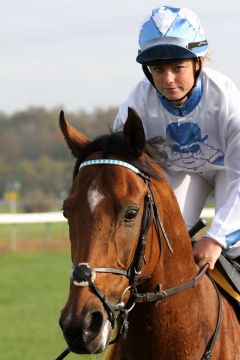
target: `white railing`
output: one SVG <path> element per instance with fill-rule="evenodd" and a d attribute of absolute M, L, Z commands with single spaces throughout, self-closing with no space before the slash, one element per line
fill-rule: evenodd
<path fill-rule="evenodd" d="M 45 213 L 18 213 L 20 214 L 6 213 L 0 214 L 0 225 L 12 225 L 10 231 L 10 247 L 14 252 L 17 248 L 17 232 L 18 224 L 46 223 L 46 238 L 50 237 L 49 236 L 49 229 L 52 223 L 66 222 L 66 220 L 61 212 L 49 212 Z M 206 208 L 201 212 L 201 217 L 206 218 L 214 218 L 214 208 Z"/>
<path fill-rule="evenodd" d="M 40 223 L 45 224 L 45 231 L 43 235 L 43 241 L 48 244 L 51 237 L 51 232 L 52 224 L 55 223 L 66 222 L 66 220 L 63 216 L 62 212 L 49 212 L 45 213 L 4 213 L 0 214 L 0 225 L 10 225 L 10 249 L 15 252 L 17 248 L 19 229 L 20 224 L 35 224 Z"/>
<path fill-rule="evenodd" d="M 39 223 L 49 223 L 64 222 L 67 220 L 63 217 L 62 212 L 48 212 L 46 213 L 26 213 L 12 214 L 10 213 L 0 214 L 0 224 L 8 224 Z M 212 208 L 204 208 L 201 214 L 201 217 L 212 218 L 214 217 L 214 209 Z"/>
<path fill-rule="evenodd" d="M 21 213 L 17 214 L 9 213 L 0 214 L 0 224 L 11 224 L 42 223 L 50 223 L 63 222 L 67 220 L 63 217 L 62 212 L 48 212 L 46 213 Z"/>

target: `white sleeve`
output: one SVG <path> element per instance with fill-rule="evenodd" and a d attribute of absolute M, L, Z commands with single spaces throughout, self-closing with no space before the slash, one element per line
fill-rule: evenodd
<path fill-rule="evenodd" d="M 122 131 L 124 124 L 127 119 L 128 113 L 128 108 L 130 107 L 134 109 L 138 114 L 142 120 L 144 119 L 146 112 L 145 106 L 148 102 L 148 93 L 152 86 L 151 86 L 149 82 L 144 79 L 136 85 L 136 86 L 131 92 L 126 100 L 121 104 L 117 115 L 114 121 L 113 126 L 113 132 L 117 132 Z"/>
<path fill-rule="evenodd" d="M 229 100 L 227 104 L 228 107 L 227 112 L 227 122 L 226 151 L 224 161 L 227 173 L 227 195 L 225 204 L 218 210 L 206 235 L 211 237 L 221 244 L 226 249 L 240 247 L 240 94 L 236 87 L 232 83 L 227 94 Z"/>
<path fill-rule="evenodd" d="M 127 119 L 128 109 L 128 107 L 132 107 L 131 104 L 131 95 L 129 95 L 129 97 L 121 104 L 118 112 L 114 121 L 113 126 L 112 128 L 113 132 L 118 132 L 122 131 L 124 124 Z"/>

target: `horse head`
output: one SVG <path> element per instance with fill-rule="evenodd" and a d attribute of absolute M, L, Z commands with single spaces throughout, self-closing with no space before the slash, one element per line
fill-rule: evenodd
<path fill-rule="evenodd" d="M 65 121 L 63 111 L 60 115 L 60 126 L 67 144 L 73 155 L 77 158 L 73 176 L 73 182 L 68 196 L 63 205 L 63 212 L 68 220 L 72 262 L 73 266 L 69 296 L 60 318 L 60 325 L 70 350 L 78 354 L 102 352 L 112 339 L 116 319 L 120 319 L 120 329 L 116 335 L 124 335 L 127 328 L 127 315 L 134 304 L 131 299 L 132 292 L 140 285 L 144 287 L 150 278 L 154 279 L 154 274 L 159 264 L 159 257 L 164 248 L 170 255 L 173 251 L 171 242 L 174 236 L 179 238 L 182 230 L 186 239 L 187 232 L 177 206 L 175 198 L 164 173 L 155 160 L 151 159 L 145 138 L 142 122 L 134 110 L 129 109 L 128 118 L 121 134 L 112 134 L 103 136 L 91 142 L 71 125 Z M 174 207 L 177 215 L 171 214 L 167 211 L 169 206 Z M 171 240 L 167 237 L 166 232 L 172 233 Z M 164 229 L 162 220 L 166 219 L 166 224 Z M 190 253 L 191 247 L 189 242 L 188 252 Z M 191 272 L 196 270 L 192 265 Z"/>

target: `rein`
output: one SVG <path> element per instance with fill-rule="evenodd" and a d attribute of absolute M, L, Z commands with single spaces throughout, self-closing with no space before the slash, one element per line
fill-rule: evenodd
<path fill-rule="evenodd" d="M 176 294 L 183 291 L 184 290 L 196 287 L 198 284 L 202 279 L 206 272 L 208 268 L 208 264 L 205 264 L 199 271 L 195 277 L 194 278 L 174 287 L 167 289 L 163 290 L 161 284 L 158 285 L 156 290 L 155 292 L 147 293 L 149 292 L 143 293 L 139 293 L 136 288 L 133 290 L 133 294 L 134 302 L 138 303 L 149 302 L 156 302 L 156 306 L 157 305 L 165 301 L 168 297 Z"/>
<path fill-rule="evenodd" d="M 125 338 L 128 330 L 128 313 L 132 310 L 136 303 L 153 302 L 157 305 L 165 301 L 168 297 L 190 288 L 195 287 L 201 281 L 207 270 L 208 263 L 201 269 L 194 278 L 172 288 L 163 290 L 161 285 L 158 284 L 155 292 L 147 293 L 139 293 L 136 286 L 141 282 L 151 277 L 151 275 L 141 277 L 142 266 L 145 259 L 146 242 L 148 231 L 154 219 L 156 224 L 156 230 L 161 254 L 162 246 L 162 235 L 170 252 L 173 253 L 173 250 L 166 233 L 158 211 L 150 185 L 150 178 L 134 166 L 126 162 L 114 159 L 97 159 L 85 161 L 80 164 L 79 170 L 87 166 L 98 165 L 116 165 L 125 167 L 133 171 L 143 179 L 148 189 L 144 199 L 144 207 L 140 232 L 138 243 L 133 260 L 128 269 L 124 269 L 103 267 L 91 267 L 86 263 L 80 263 L 77 265 L 73 265 L 71 276 L 71 284 L 75 286 L 84 287 L 89 287 L 101 301 L 108 315 L 108 319 L 111 324 L 112 328 L 114 328 L 116 320 L 119 314 L 120 322 L 118 332 L 115 339 L 110 342 L 110 344 L 116 343 L 121 338 Z M 118 303 L 111 305 L 106 297 L 94 283 L 96 273 L 109 273 L 128 277 L 130 286 L 124 291 Z M 211 350 L 214 344 L 219 330 L 221 319 L 221 300 L 218 290 L 214 284 L 218 295 L 219 309 L 217 325 L 213 336 L 210 340 L 204 355 L 201 360 L 209 360 L 211 355 Z M 124 301 L 124 297 L 127 291 L 131 291 L 132 306 L 127 310 Z M 54 360 L 62 360 L 71 352 L 68 348 Z"/>

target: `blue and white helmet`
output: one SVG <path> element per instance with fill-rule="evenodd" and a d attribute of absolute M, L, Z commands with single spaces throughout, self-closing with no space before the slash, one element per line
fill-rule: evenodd
<path fill-rule="evenodd" d="M 208 44 L 202 27 L 199 19 L 195 13 L 186 8 L 177 8 L 166 6 L 161 6 L 161 7 L 153 10 L 143 23 L 139 35 L 139 42 L 140 48 L 136 61 L 144 65 L 147 65 L 157 60 L 178 59 L 184 59 L 202 57 L 208 53 Z"/>

